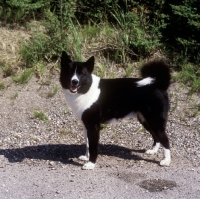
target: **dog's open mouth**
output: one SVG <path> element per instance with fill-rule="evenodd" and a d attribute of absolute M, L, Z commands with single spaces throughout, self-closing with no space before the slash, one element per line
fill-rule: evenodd
<path fill-rule="evenodd" d="M 77 93 L 79 88 L 81 87 L 79 86 L 73 86 L 71 85 L 69 90 L 71 91 L 69 92 L 76 93 Z"/>

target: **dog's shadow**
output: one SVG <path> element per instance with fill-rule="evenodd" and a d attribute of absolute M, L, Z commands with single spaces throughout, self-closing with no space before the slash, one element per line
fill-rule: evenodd
<path fill-rule="evenodd" d="M 85 145 L 72 145 L 56 144 L 54 145 L 46 145 L 30 146 L 22 148 L 0 150 L 0 155 L 2 155 L 8 159 L 8 161 L 12 163 L 17 162 L 22 162 L 25 158 L 32 159 L 42 160 L 59 161 L 65 164 L 69 164 L 80 165 L 79 163 L 73 161 L 72 158 L 78 157 L 84 153 L 85 151 Z M 145 160 L 143 161 L 158 163 L 157 161 L 143 158 L 139 155 L 137 154 L 142 153 L 144 153 L 144 150 L 134 150 L 119 146 L 115 145 L 105 145 L 99 144 L 99 154 L 110 156 L 118 157 L 124 159 Z"/>

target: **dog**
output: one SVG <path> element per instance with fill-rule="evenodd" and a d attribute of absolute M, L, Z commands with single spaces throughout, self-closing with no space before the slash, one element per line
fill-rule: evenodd
<path fill-rule="evenodd" d="M 141 78 L 126 78 L 104 79 L 92 74 L 94 67 L 94 56 L 91 57 L 85 62 L 72 61 L 65 51 L 63 51 L 61 57 L 60 82 L 68 105 L 76 117 L 83 124 L 86 144 L 86 153 L 78 158 L 86 162 L 81 169 L 94 169 L 98 153 L 98 144 L 99 140 L 100 124 L 126 117 L 135 115 L 146 130 L 150 132 L 154 140 L 152 149 L 146 151 L 147 154 L 156 154 L 161 144 L 164 151 L 164 158 L 159 164 L 163 166 L 169 166 L 171 161 L 169 140 L 165 132 L 169 108 L 169 100 L 167 90 L 170 85 L 171 76 L 169 66 L 162 61 L 152 61 L 143 65 L 141 69 Z"/>

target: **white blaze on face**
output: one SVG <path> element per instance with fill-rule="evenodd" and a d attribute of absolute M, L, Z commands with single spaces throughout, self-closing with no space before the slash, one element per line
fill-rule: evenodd
<path fill-rule="evenodd" d="M 146 77 L 148 78 L 145 78 L 137 82 L 135 83 L 137 83 L 137 87 L 140 87 L 154 83 L 155 79 L 150 77 Z"/>
<path fill-rule="evenodd" d="M 79 81 L 78 77 L 76 73 L 77 69 L 77 65 L 74 73 L 74 74 L 71 79 L 71 83 L 73 80 L 77 80 L 79 83 Z"/>

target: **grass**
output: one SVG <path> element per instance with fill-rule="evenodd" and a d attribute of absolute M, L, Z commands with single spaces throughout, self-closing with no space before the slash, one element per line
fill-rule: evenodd
<path fill-rule="evenodd" d="M 107 124 L 101 124 L 100 126 L 100 130 L 105 130 L 107 128 Z"/>
<path fill-rule="evenodd" d="M 60 132 L 60 134 L 64 136 L 72 134 L 71 133 L 71 132 L 65 129 L 61 129 Z"/>
<path fill-rule="evenodd" d="M 33 112 L 34 117 L 40 120 L 47 122 L 49 120 L 47 116 L 46 116 L 44 112 L 36 110 Z"/>
<path fill-rule="evenodd" d="M 17 75 L 13 76 L 13 79 L 16 83 L 21 84 L 26 84 L 31 78 L 33 74 L 33 69 L 27 69 L 25 70 L 24 70 L 22 74 L 18 76 Z"/>
<path fill-rule="evenodd" d="M 50 98 L 54 96 L 54 94 L 55 96 L 58 91 L 58 86 L 56 84 L 53 88 L 53 91 L 49 92 L 48 94 L 48 98 Z"/>
<path fill-rule="evenodd" d="M 0 83 L 0 90 L 3 90 L 5 87 L 4 83 Z"/>
<path fill-rule="evenodd" d="M 38 143 L 40 140 L 36 137 L 32 137 L 33 142 Z"/>
<path fill-rule="evenodd" d="M 193 105 L 194 109 L 192 113 L 192 117 L 196 117 L 199 113 L 200 109 L 200 104 L 195 104 Z"/>
<path fill-rule="evenodd" d="M 156 51 L 159 47 L 157 41 L 151 45 L 151 39 L 149 40 L 150 35 L 146 33 L 144 34 L 144 30 L 139 30 L 138 21 L 139 20 L 136 15 L 125 16 L 125 15 L 117 10 L 112 14 L 118 23 L 114 26 L 107 21 L 97 24 L 90 24 L 81 26 L 77 21 L 69 21 L 68 28 L 61 32 L 59 25 L 59 21 L 52 19 L 49 23 L 45 22 L 45 23 L 40 22 L 35 28 L 31 24 L 32 29 L 28 30 L 33 33 L 31 39 L 28 32 L 16 29 L 14 33 L 4 29 L 0 29 L 0 51 L 1 49 L 0 61 L 3 77 L 13 76 L 13 80 L 19 84 L 26 84 L 34 74 L 39 78 L 41 78 L 45 72 L 47 63 L 55 59 L 55 63 L 58 63 L 59 57 L 62 50 L 66 50 L 74 60 L 81 61 L 85 60 L 92 55 L 99 58 L 98 63 L 96 63 L 95 72 L 98 76 L 106 78 L 115 77 L 114 72 L 112 75 L 112 65 L 116 65 L 120 67 L 124 67 L 124 63 L 128 63 L 129 67 L 125 68 L 125 76 L 130 77 L 134 69 L 134 62 L 132 58 L 140 59 L 142 57 L 135 53 L 141 52 L 144 50 L 146 54 Z M 191 88 L 191 92 L 200 92 L 200 71 L 198 66 L 187 63 L 182 66 L 180 72 L 174 78 L 181 82 L 187 83 Z M 57 92 L 57 88 L 55 87 L 48 97 L 53 97 Z M 23 71 L 19 76 L 19 71 Z M 4 87 L 1 84 L 1 89 Z"/>
<path fill-rule="evenodd" d="M 192 114 L 192 117 L 196 117 L 198 115 L 199 111 L 198 109 L 195 109 Z"/>
<path fill-rule="evenodd" d="M 12 66 L 8 65 L 4 65 L 2 68 L 3 73 L 3 77 L 8 77 L 14 75 L 15 71 L 15 70 Z"/>
<path fill-rule="evenodd" d="M 107 68 L 105 64 L 100 64 L 102 65 L 98 65 L 95 69 L 95 73 L 96 75 L 102 77 L 100 78 L 105 78 L 106 76 L 107 71 L 108 73 Z"/>
<path fill-rule="evenodd" d="M 41 61 L 37 62 L 34 64 L 34 71 L 35 75 L 39 78 L 41 78 L 44 73 L 46 69 L 46 68 L 45 64 Z"/>
<path fill-rule="evenodd" d="M 200 104 L 194 104 L 195 109 L 196 107 L 200 112 Z"/>
<path fill-rule="evenodd" d="M 178 104 L 177 99 L 173 106 L 171 106 L 171 110 L 172 112 L 176 110 L 178 106 Z"/>
<path fill-rule="evenodd" d="M 11 100 L 13 100 L 17 98 L 18 96 L 18 92 L 16 92 L 12 97 L 11 95 Z"/>
<path fill-rule="evenodd" d="M 67 106 L 64 110 L 64 114 L 70 114 L 70 111 Z"/>
<path fill-rule="evenodd" d="M 69 28 L 61 34 L 60 30 L 57 24 L 60 22 L 56 21 L 51 22 L 56 24 L 46 24 L 46 28 L 49 35 L 46 34 L 46 32 L 41 32 L 35 35 L 27 42 L 21 46 L 20 54 L 27 66 L 32 67 L 33 63 L 36 63 L 45 60 L 50 62 L 52 57 L 59 56 L 62 50 L 66 50 L 70 54 L 72 58 L 78 61 L 81 61 L 88 57 L 92 54 L 96 53 L 100 53 L 102 57 L 106 55 L 106 58 L 110 57 L 110 60 L 124 63 L 126 60 L 126 56 L 129 56 L 130 52 L 134 53 L 127 47 L 127 43 L 121 38 L 123 34 L 123 29 L 117 28 L 113 26 L 106 22 L 99 24 L 81 26 L 78 22 L 70 21 L 69 24 Z M 126 37 L 126 35 L 123 36 Z"/>
<path fill-rule="evenodd" d="M 134 65 L 131 65 L 129 66 L 125 69 L 126 77 L 130 77 L 130 76 L 134 69 Z"/>
<path fill-rule="evenodd" d="M 190 91 L 191 93 L 198 92 L 200 91 L 200 68 L 199 70 L 197 66 L 190 64 L 192 63 L 187 63 L 182 66 L 181 70 L 178 74 L 174 76 L 174 79 L 182 82 L 185 83 L 190 86 Z"/>

